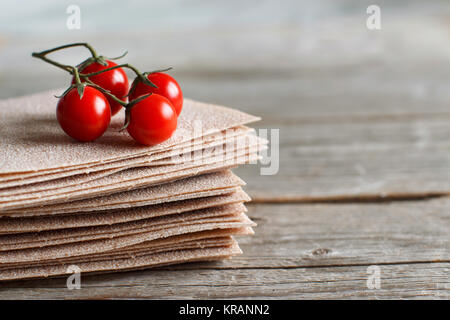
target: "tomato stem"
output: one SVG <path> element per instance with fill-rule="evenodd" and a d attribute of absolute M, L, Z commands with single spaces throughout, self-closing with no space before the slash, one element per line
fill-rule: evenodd
<path fill-rule="evenodd" d="M 32 56 L 40 59 L 44 61 L 68 72 L 74 76 L 74 67 L 57 62 L 47 57 L 47 55 L 53 52 L 60 50 L 78 46 L 83 46 L 87 48 L 91 53 L 92 57 L 87 59 L 77 66 L 77 70 L 84 68 L 88 64 L 93 62 L 104 63 L 106 64 L 105 58 L 102 56 L 98 56 L 96 52 L 90 44 L 86 43 L 73 43 L 38 52 L 33 52 Z M 84 79 L 106 72 L 119 68 L 128 68 L 132 70 L 141 81 L 148 85 L 152 87 L 156 87 L 147 77 L 148 74 L 156 72 L 156 71 L 142 73 L 135 67 L 127 63 L 108 68 L 95 72 L 87 74 L 79 73 L 79 77 Z M 126 52 L 118 57 L 113 59 L 119 59 L 125 56 L 128 53 Z M 165 69 L 170 70 L 171 68 Z"/>
<path fill-rule="evenodd" d="M 94 83 L 90 80 L 89 79 L 85 79 L 86 83 L 90 86 L 95 88 L 100 91 L 104 94 L 110 97 L 115 101 L 121 105 L 121 106 L 126 108 L 128 104 L 128 103 L 118 98 L 109 91 Z"/>
<path fill-rule="evenodd" d="M 34 53 L 36 52 L 32 53 L 32 56 L 40 59 L 46 62 L 64 70 L 70 73 L 72 73 L 71 66 L 59 63 L 46 57 L 46 54 L 41 52 L 42 53 Z"/>
<path fill-rule="evenodd" d="M 94 49 L 90 44 L 82 42 L 84 43 L 76 43 L 68 44 L 45 50 L 38 53 L 33 53 L 32 56 L 36 57 L 41 56 L 45 56 L 50 53 L 64 49 L 70 48 L 73 47 L 82 46 L 88 49 L 94 59 L 99 59 L 99 57 Z"/>
<path fill-rule="evenodd" d="M 84 74 L 79 71 L 91 63 L 96 62 L 101 64 L 107 66 L 106 58 L 103 56 L 99 56 L 93 47 L 87 43 L 83 42 L 68 44 L 39 52 L 33 52 L 32 56 L 57 67 L 71 74 L 74 78 L 74 83 L 59 97 L 63 96 L 73 88 L 76 88 L 81 99 L 84 93 L 84 89 L 87 85 L 95 88 L 115 101 L 126 109 L 126 117 L 124 126 L 121 130 L 125 129 L 129 123 L 131 108 L 137 103 L 150 96 L 151 94 L 141 96 L 127 103 L 114 95 L 111 92 L 92 82 L 89 78 L 118 68 L 127 68 L 133 71 L 136 76 L 130 91 L 131 93 L 138 80 L 152 87 L 156 88 L 158 87 L 148 79 L 148 75 L 158 72 L 164 72 L 172 69 L 171 67 L 165 69 L 142 73 L 135 67 L 127 63 L 111 67 L 95 72 Z M 47 57 L 47 55 L 56 51 L 79 46 L 87 48 L 90 52 L 91 56 L 76 66 L 73 66 L 60 63 Z M 126 52 L 118 57 L 112 59 L 119 59 L 125 56 L 128 53 Z"/>
<path fill-rule="evenodd" d="M 125 119 L 123 127 L 118 131 L 122 131 L 125 130 L 128 126 L 130 122 L 131 116 L 131 108 L 139 102 L 147 98 L 153 94 L 151 93 L 149 93 L 141 96 L 129 102 L 125 107 Z"/>

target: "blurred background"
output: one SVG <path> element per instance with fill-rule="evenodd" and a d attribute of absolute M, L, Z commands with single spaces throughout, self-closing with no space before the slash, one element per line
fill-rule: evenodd
<path fill-rule="evenodd" d="M 326 176 L 328 167 L 349 178 L 342 178 L 328 193 L 335 193 L 376 182 L 376 178 L 361 179 L 360 159 L 348 165 L 345 160 L 363 153 L 369 158 L 384 141 L 414 143 L 424 140 L 424 132 L 417 124 L 406 122 L 400 138 L 385 125 L 366 125 L 367 119 L 423 116 L 432 115 L 448 119 L 450 70 L 450 0 L 370 0 L 282 0 L 209 1 L 205 0 L 125 1 L 78 0 L 16 1 L 2 0 L 0 14 L 0 98 L 7 98 L 53 88 L 62 88 L 69 83 L 69 75 L 30 56 L 31 52 L 79 41 L 90 42 L 103 56 L 117 56 L 128 50 L 126 60 L 143 70 L 151 70 L 172 66 L 174 75 L 179 81 L 186 97 L 235 107 L 263 117 L 258 127 L 281 129 L 282 164 L 279 179 L 291 180 L 303 177 L 303 182 L 294 181 L 282 194 L 313 194 L 320 187 L 308 185 L 304 182 L 317 177 L 318 171 Z M 381 7 L 381 30 L 369 30 L 366 25 L 368 6 L 373 4 Z M 81 11 L 81 29 L 67 29 L 67 6 L 78 5 Z M 83 49 L 72 49 L 54 57 L 68 63 L 77 63 L 88 54 Z M 342 145 L 348 146 L 344 158 L 327 158 L 323 150 L 331 152 Z M 440 129 L 425 132 L 426 138 L 448 139 Z M 254 195 L 264 195 L 257 182 L 250 182 Z M 402 167 L 403 160 L 379 165 Z M 317 128 L 324 124 L 328 125 L 323 134 Z M 335 123 L 344 123 L 348 125 L 334 128 Z M 352 123 L 361 125 L 346 131 Z M 255 175 L 249 169 L 241 175 Z M 307 131 L 312 123 L 315 131 Z M 445 167 L 450 163 L 446 157 Z"/>

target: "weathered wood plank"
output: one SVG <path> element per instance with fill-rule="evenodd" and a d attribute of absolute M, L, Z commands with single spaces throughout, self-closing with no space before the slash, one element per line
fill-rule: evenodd
<path fill-rule="evenodd" d="M 450 294 L 450 280 L 449 273 L 450 263 L 428 263 L 424 264 L 388 265 L 380 266 L 380 289 L 368 289 L 367 282 L 370 273 L 366 266 L 353 266 L 334 268 L 256 269 L 220 270 L 151 270 L 119 274 L 82 277 L 80 290 L 68 290 L 65 286 L 65 278 L 41 281 L 39 287 L 35 287 L 35 282 L 0 284 L 0 299 L 71 299 L 146 298 L 159 299 L 163 298 L 206 299 L 247 299 L 251 298 L 270 299 L 356 299 L 415 299 L 448 299 Z"/>
<path fill-rule="evenodd" d="M 434 117 L 430 116 L 392 119 L 386 118 L 350 118 L 337 121 L 320 121 L 305 123 L 295 123 L 285 124 L 283 120 L 269 119 L 270 128 L 280 128 L 279 172 L 273 176 L 262 176 L 257 166 L 249 166 L 235 170 L 248 184 L 248 192 L 257 200 L 274 200 L 280 199 L 302 201 L 336 198 L 377 197 L 422 196 L 437 194 L 448 194 L 450 190 L 450 117 L 441 115 Z"/>
<path fill-rule="evenodd" d="M 264 64 L 244 67 L 240 64 L 250 63 L 251 56 L 247 57 L 235 56 L 217 57 L 217 64 L 204 61 L 193 64 L 176 65 L 166 54 L 164 63 L 154 56 L 130 57 L 135 65 L 144 66 L 152 60 L 150 68 L 170 64 L 175 66 L 171 73 L 178 79 L 186 97 L 227 105 L 260 115 L 264 125 L 270 124 L 269 119 L 282 120 L 301 123 L 325 120 L 338 122 L 347 121 L 349 116 L 369 117 L 404 117 L 430 115 L 449 117 L 448 104 L 450 94 L 448 90 L 450 69 L 446 59 L 434 56 L 435 60 L 415 60 L 405 63 L 391 61 L 391 56 L 388 52 L 378 57 L 379 61 L 374 62 L 371 56 L 348 62 L 344 65 L 330 63 L 312 62 L 314 66 L 304 65 L 285 67 L 281 66 L 269 56 Z M 10 43 L 22 48 L 23 52 L 7 46 L 0 51 L 0 58 L 7 60 L 12 55 L 18 55 L 25 61 L 19 60 L 22 65 L 18 65 L 13 61 L 2 66 L 0 82 L 0 98 L 6 98 L 56 88 L 63 87 L 68 81 L 68 76 L 28 57 L 31 51 L 68 41 L 61 39 L 51 39 L 44 43 L 33 43 L 33 39 L 26 39 L 27 43 Z M 133 48 L 140 42 L 136 39 L 132 39 L 123 46 L 133 52 Z M 211 46 L 211 40 L 206 40 L 201 46 Z M 286 57 L 285 61 L 296 63 L 293 57 Z M 40 77 L 46 77 L 46 82 L 39 81 Z M 68 60 L 76 60 L 73 53 Z M 213 38 L 217 35 L 213 33 L 207 36 Z M 236 46 L 240 43 L 231 43 L 230 46 Z M 112 46 L 108 51 L 116 52 Z M 102 44 L 105 39 L 98 39 Z M 249 33 L 248 38 L 255 36 Z M 134 50 L 146 51 L 140 48 Z"/>
<path fill-rule="evenodd" d="M 443 261 L 450 262 L 450 197 L 425 201 L 410 201 L 374 204 L 271 204 L 249 205 L 249 215 L 257 224 L 255 236 L 238 238 L 245 255 L 223 262 L 219 268 L 289 268 L 317 266 L 330 266 L 383 264 L 418 262 L 432 262 Z"/>
<path fill-rule="evenodd" d="M 448 233 L 450 226 L 450 197 L 426 201 L 411 201 L 376 204 L 295 204 L 249 205 L 249 214 L 258 224 L 255 236 L 240 238 L 244 252 L 243 256 L 219 263 L 191 264 L 167 267 L 159 271 L 147 271 L 87 277 L 86 291 L 72 292 L 60 288 L 65 285 L 63 279 L 18 282 L 0 284 L 0 297 L 32 297 L 38 294 L 42 297 L 63 298 L 93 298 L 108 297 L 159 298 L 163 297 L 180 298 L 261 298 L 265 297 L 298 298 L 438 298 L 449 294 L 450 244 Z M 365 286 L 367 267 L 371 265 L 378 265 L 382 271 L 382 291 L 370 291 Z"/>
<path fill-rule="evenodd" d="M 383 11 L 383 29 L 378 31 L 369 31 L 365 26 L 369 1 L 288 1 L 281 6 L 278 1 L 267 1 L 255 11 L 253 5 L 236 12 L 238 0 L 210 4 L 206 10 L 202 2 L 186 5 L 168 2 L 157 8 L 143 1 L 130 8 L 120 3 L 106 17 L 100 13 L 95 3 L 82 3 L 83 27 L 80 31 L 67 30 L 64 19 L 66 4 L 39 5 L 41 15 L 26 16 L 19 27 L 14 22 L 25 13 L 19 5 L 1 14 L 0 25 L 3 37 L 0 48 L 0 97 L 4 98 L 62 86 L 68 82 L 68 77 L 52 67 L 30 58 L 31 51 L 52 47 L 58 44 L 83 40 L 91 42 L 104 54 L 113 56 L 129 50 L 128 60 L 144 69 L 149 69 L 172 65 L 187 97 L 221 103 L 255 112 L 265 118 L 277 116 L 286 119 L 299 119 L 310 116 L 349 115 L 391 115 L 448 113 L 450 67 L 447 53 L 450 48 L 447 31 L 449 8 L 447 1 L 379 1 Z M 79 55 L 86 55 L 86 51 L 74 49 L 56 58 L 70 62 L 79 62 Z M 121 25 L 109 26 L 111 16 L 121 15 Z M 133 22 L 128 24 L 124 16 L 133 16 Z M 171 22 L 166 21 L 166 12 L 170 12 Z M 153 39 L 146 43 L 142 38 Z M 115 40 L 121 35 L 120 44 Z M 149 5 L 153 16 L 149 17 Z M 35 27 L 43 23 L 42 29 Z"/>

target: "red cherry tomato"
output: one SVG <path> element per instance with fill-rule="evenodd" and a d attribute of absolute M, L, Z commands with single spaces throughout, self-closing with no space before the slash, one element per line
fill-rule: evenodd
<path fill-rule="evenodd" d="M 129 88 L 129 82 L 127 76 L 125 72 L 121 67 L 116 69 L 112 70 L 93 76 L 89 78 L 92 82 L 109 91 L 118 98 L 126 102 L 127 100 L 126 96 L 128 92 Z M 116 63 L 106 59 L 107 65 L 108 66 L 104 66 L 99 63 L 95 62 L 88 65 L 79 71 L 84 74 L 96 72 L 109 68 L 113 67 L 118 65 Z M 122 106 L 111 98 L 106 96 L 111 107 L 112 116 L 119 112 Z M 73 79 L 71 83 L 74 83 Z"/>
<path fill-rule="evenodd" d="M 178 116 L 180 114 L 183 104 L 183 95 L 181 89 L 179 85 L 174 78 L 169 75 L 165 73 L 156 72 L 156 73 L 149 74 L 147 78 L 154 84 L 158 87 L 156 88 L 147 85 L 140 81 L 136 86 L 133 92 L 132 92 L 129 97 L 131 101 L 142 95 L 150 93 L 161 95 L 167 98 L 172 104 Z"/>
<path fill-rule="evenodd" d="M 132 137 L 138 142 L 145 145 L 154 145 L 163 142 L 171 137 L 177 126 L 177 115 L 175 110 L 168 99 L 160 95 L 152 94 L 152 95 L 137 103 L 131 107 L 130 120 L 127 130 Z"/>
<path fill-rule="evenodd" d="M 77 140 L 85 142 L 94 140 L 100 137 L 107 129 L 111 118 L 111 110 L 107 99 L 101 92 L 94 88 L 88 86 L 84 88 L 84 93 L 81 100 L 76 88 L 71 89 L 65 96 L 61 97 L 57 105 L 57 119 L 62 129 L 71 137 Z"/>

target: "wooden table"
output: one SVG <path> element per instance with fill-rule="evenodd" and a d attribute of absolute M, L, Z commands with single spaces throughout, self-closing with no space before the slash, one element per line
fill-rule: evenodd
<path fill-rule="evenodd" d="M 174 65 L 174 75 L 180 80 L 186 96 L 239 108 L 263 117 L 257 128 L 280 128 L 280 170 L 276 176 L 263 176 L 256 165 L 235 170 L 248 184 L 246 189 L 255 200 L 249 206 L 249 216 L 258 223 L 255 236 L 241 239 L 244 255 L 224 262 L 189 264 L 153 270 L 96 276 L 82 277 L 82 290 L 66 290 L 64 279 L 19 282 L 0 284 L 0 298 L 284 298 L 288 299 L 357 298 L 450 298 L 450 116 L 450 8 L 446 1 L 425 2 L 410 1 L 411 6 L 405 7 L 405 1 L 392 2 L 380 1 L 382 12 L 382 31 L 369 31 L 365 25 L 367 3 L 356 0 L 351 7 L 340 1 L 326 1 L 315 8 L 313 0 L 299 3 L 288 3 L 284 12 L 273 1 L 263 6 L 253 16 L 249 6 L 223 20 L 219 12 L 232 12 L 232 4 L 216 4 L 199 13 L 193 9 L 190 13 L 212 17 L 213 22 L 189 16 L 181 22 L 171 15 L 170 19 L 177 27 L 157 28 L 160 19 L 139 33 L 131 33 L 136 24 L 124 24 L 121 44 L 130 51 L 129 59 L 140 65 L 154 67 Z M 112 55 L 117 54 L 117 34 L 105 30 L 93 31 L 88 29 L 78 33 L 56 28 L 51 32 L 45 29 L 38 42 L 29 30 L 21 37 L 5 37 L 0 52 L 0 97 L 8 97 L 60 86 L 65 76 L 47 66 L 25 58 L 31 51 L 74 40 L 88 40 Z M 379 288 L 368 285 L 368 279 L 379 271 Z M 147 46 L 142 41 L 142 36 L 153 39 Z"/>

